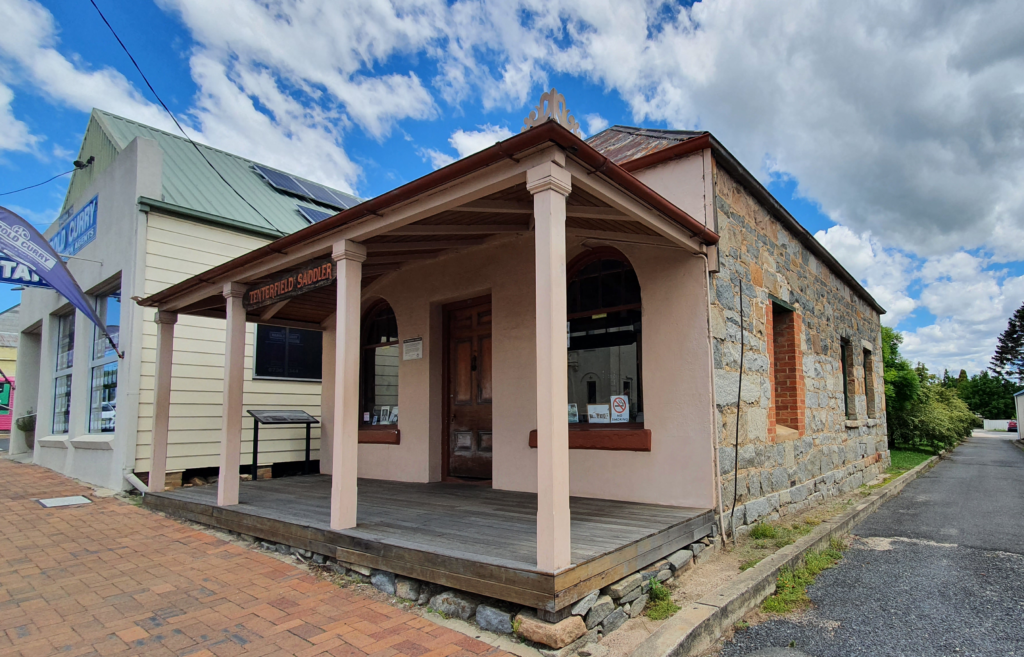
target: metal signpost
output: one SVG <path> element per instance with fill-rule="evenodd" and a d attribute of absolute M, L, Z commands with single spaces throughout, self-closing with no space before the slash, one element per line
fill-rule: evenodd
<path fill-rule="evenodd" d="M 253 451 L 251 471 L 252 480 L 257 481 L 258 447 L 258 429 L 260 424 L 271 425 L 290 425 L 305 424 L 305 458 L 303 474 L 309 475 L 311 440 L 311 425 L 320 421 L 302 410 L 249 410 L 248 413 L 254 418 L 253 435 Z"/>

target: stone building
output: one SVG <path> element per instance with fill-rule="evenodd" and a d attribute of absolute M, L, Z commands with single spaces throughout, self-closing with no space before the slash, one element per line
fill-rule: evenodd
<path fill-rule="evenodd" d="M 590 139 L 592 145 L 667 197 L 672 183 L 694 178 L 707 150 L 711 154 L 718 253 L 717 273 L 711 276 L 710 317 L 713 354 L 721 507 L 737 525 L 771 519 L 857 487 L 889 465 L 881 365 L 880 306 L 822 245 L 709 133 L 644 129 L 614 126 Z M 741 301 L 742 305 L 743 376 L 738 435 L 736 429 L 740 374 Z M 735 491 L 737 502 L 735 516 L 731 510 Z"/>
<path fill-rule="evenodd" d="M 155 324 L 152 443 L 146 505 L 336 559 L 347 569 L 364 569 L 393 590 L 396 575 L 533 607 L 544 622 L 566 622 L 580 603 L 608 590 L 608 611 L 651 578 L 676 573 L 722 525 L 745 525 L 786 514 L 855 487 L 888 464 L 880 364 L 880 305 L 710 133 L 614 127 L 584 141 L 560 94 L 546 92 L 520 134 L 135 301 Z M 239 480 L 247 437 L 239 420 L 245 406 L 246 323 L 284 325 L 323 333 L 319 474 L 284 480 Z M 189 451 L 172 429 L 182 372 L 171 363 L 182 326 L 195 321 L 227 322 L 210 362 L 224 379 L 217 484 L 165 492 L 169 455 Z"/>

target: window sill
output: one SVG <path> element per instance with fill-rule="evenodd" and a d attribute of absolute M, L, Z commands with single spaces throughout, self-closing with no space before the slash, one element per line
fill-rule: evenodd
<path fill-rule="evenodd" d="M 637 423 L 623 423 L 619 425 L 612 424 L 599 426 L 570 425 L 569 432 L 569 449 L 651 452 L 652 440 L 651 430 L 645 429 Z M 529 436 L 529 445 L 532 449 L 537 447 L 537 430 L 532 430 Z"/>
<path fill-rule="evenodd" d="M 358 434 L 358 444 L 375 444 L 396 445 L 400 445 L 400 430 L 396 427 L 390 427 L 386 425 L 382 427 L 378 425 L 377 427 L 372 426 L 360 427 Z"/>
<path fill-rule="evenodd" d="M 866 418 L 862 419 L 849 419 L 844 422 L 847 429 L 866 427 L 872 427 L 877 426 L 881 423 L 880 419 L 874 418 Z"/>
<path fill-rule="evenodd" d="M 106 434 L 91 434 L 80 436 L 70 440 L 70 444 L 77 449 L 104 450 L 113 450 L 114 433 L 108 433 Z"/>
<path fill-rule="evenodd" d="M 36 438 L 36 444 L 41 447 L 61 449 L 68 449 L 68 439 L 67 435 L 54 435 L 44 437 Z"/>

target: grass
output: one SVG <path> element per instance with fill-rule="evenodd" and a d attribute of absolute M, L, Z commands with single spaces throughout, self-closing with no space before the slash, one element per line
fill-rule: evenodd
<path fill-rule="evenodd" d="M 739 565 L 740 571 L 745 571 L 757 565 L 763 558 L 761 557 L 755 557 L 757 558 L 748 559 Z"/>
<path fill-rule="evenodd" d="M 783 569 L 778 576 L 776 592 L 762 603 L 762 612 L 784 614 L 807 606 L 810 602 L 806 592 L 807 586 L 813 584 L 818 574 L 834 566 L 842 557 L 843 543 L 840 539 L 833 537 L 828 548 L 820 551 L 809 552 L 805 555 L 803 565 L 795 569 Z"/>
<path fill-rule="evenodd" d="M 777 549 L 784 547 L 794 542 L 799 538 L 809 533 L 820 521 L 804 521 L 786 525 L 763 522 L 758 523 L 750 530 L 750 537 L 756 541 L 755 546 L 759 549 L 767 549 L 770 542 Z"/>
<path fill-rule="evenodd" d="M 681 609 L 679 606 L 672 602 L 669 590 L 660 582 L 652 578 L 649 593 L 649 599 L 644 613 L 652 620 L 662 620 L 671 616 Z"/>
<path fill-rule="evenodd" d="M 901 474 L 910 470 L 937 454 L 931 450 L 920 448 L 912 449 L 890 449 L 891 465 L 886 472 L 888 474 Z"/>

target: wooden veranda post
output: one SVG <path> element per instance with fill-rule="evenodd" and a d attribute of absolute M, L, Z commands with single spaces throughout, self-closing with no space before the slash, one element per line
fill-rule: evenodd
<path fill-rule="evenodd" d="M 218 492 L 218 506 L 238 505 L 242 427 L 246 313 L 243 303 L 245 286 L 237 283 L 226 283 L 222 294 L 226 299 L 226 333 L 222 430 L 219 467 Z"/>
<path fill-rule="evenodd" d="M 334 441 L 333 437 L 334 421 L 334 410 L 336 350 L 336 315 L 332 315 L 320 325 L 323 329 L 322 342 L 321 409 L 320 440 L 319 461 L 321 474 L 330 474 L 332 470 Z"/>
<path fill-rule="evenodd" d="M 171 387 L 171 376 L 173 355 L 174 327 L 177 321 L 177 313 L 157 311 L 155 319 L 157 326 L 157 347 L 154 400 L 151 465 L 149 473 L 148 485 L 151 492 L 162 492 L 165 487 L 169 422 L 169 411 Z"/>
<path fill-rule="evenodd" d="M 366 247 L 346 239 L 334 244 L 333 257 L 337 270 L 336 343 L 335 348 L 332 465 L 331 528 L 336 530 L 356 527 L 357 519 L 357 481 L 359 401 L 360 313 L 362 265 L 366 258 Z"/>
<path fill-rule="evenodd" d="M 571 565 L 569 493 L 568 406 L 566 260 L 566 198 L 571 191 L 571 175 L 555 162 L 548 162 L 529 170 L 527 174 L 527 189 L 533 194 L 535 227 L 536 296 L 536 346 L 538 465 L 537 564 L 540 571 L 555 572 Z"/>

